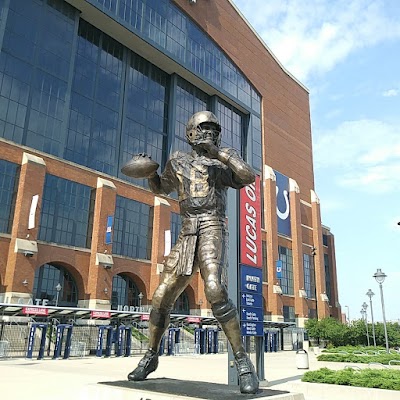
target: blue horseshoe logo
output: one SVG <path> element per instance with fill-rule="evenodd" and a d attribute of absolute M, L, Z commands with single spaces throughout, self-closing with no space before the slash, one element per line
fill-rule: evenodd
<path fill-rule="evenodd" d="M 287 190 L 283 190 L 283 196 L 285 201 L 286 207 L 285 211 L 283 212 L 280 211 L 277 204 L 277 214 L 280 219 L 284 220 L 288 218 L 290 210 L 289 205 L 289 200 L 288 196 L 289 194 Z M 280 187 L 276 186 L 276 196 L 278 197 L 279 188 Z"/>

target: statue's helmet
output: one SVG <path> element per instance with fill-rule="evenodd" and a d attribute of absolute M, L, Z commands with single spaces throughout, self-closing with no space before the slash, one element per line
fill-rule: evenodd
<path fill-rule="evenodd" d="M 193 114 L 192 116 L 188 121 L 186 128 L 186 136 L 188 143 L 192 146 L 196 145 L 197 142 L 204 140 L 212 140 L 216 146 L 220 147 L 221 137 L 220 139 L 221 128 L 220 124 L 216 116 L 212 112 L 208 111 L 203 111 Z"/>

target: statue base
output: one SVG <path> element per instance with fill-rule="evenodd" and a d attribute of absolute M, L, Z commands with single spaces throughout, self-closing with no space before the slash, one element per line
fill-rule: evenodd
<path fill-rule="evenodd" d="M 301 394 L 278 390 L 274 390 L 266 388 L 260 388 L 258 393 L 254 394 L 241 394 L 239 390 L 239 386 L 232 386 L 221 384 L 197 381 L 192 381 L 163 378 L 155 378 L 137 382 L 122 380 L 124 381 L 99 382 L 102 384 L 125 389 L 129 389 L 136 393 L 139 398 L 157 400 L 175 398 L 176 395 L 188 399 L 221 400 L 232 399 L 266 399 L 270 398 L 274 400 L 304 400 L 304 396 Z"/>

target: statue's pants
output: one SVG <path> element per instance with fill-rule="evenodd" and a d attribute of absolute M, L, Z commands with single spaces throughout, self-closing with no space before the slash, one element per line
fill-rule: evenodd
<path fill-rule="evenodd" d="M 183 226 L 177 242 L 165 263 L 162 278 L 160 284 L 154 293 L 152 301 L 152 310 L 150 316 L 150 330 L 149 347 L 157 351 L 163 334 L 169 323 L 169 315 L 176 300 L 187 286 L 195 273 L 199 270 L 204 282 L 206 299 L 211 305 L 214 315 L 220 323 L 231 345 L 234 352 L 243 351 L 238 317 L 236 309 L 228 297 L 226 282 L 227 254 L 227 242 L 228 236 L 224 220 L 219 218 L 206 216 L 189 221 L 183 219 Z M 189 271 L 190 275 L 176 274 L 177 269 Z M 196 238 L 194 248 L 188 248 L 187 243 L 193 243 L 192 238 Z M 193 265 L 185 265 L 186 261 Z"/>

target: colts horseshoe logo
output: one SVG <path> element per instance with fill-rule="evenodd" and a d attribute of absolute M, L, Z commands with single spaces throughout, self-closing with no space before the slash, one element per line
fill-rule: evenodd
<path fill-rule="evenodd" d="M 278 204 L 277 207 L 277 214 L 280 219 L 284 220 L 288 218 L 290 210 L 289 205 L 289 201 L 288 194 L 289 194 L 287 190 L 283 190 L 283 195 L 285 202 L 286 208 L 285 206 L 285 211 L 281 212 L 278 207 Z M 278 197 L 279 188 L 280 187 L 276 186 L 276 196 Z"/>

